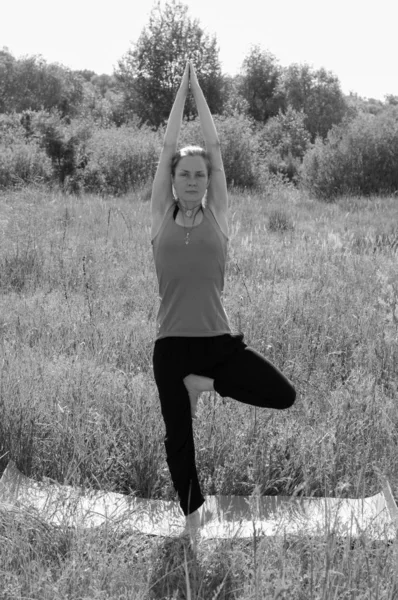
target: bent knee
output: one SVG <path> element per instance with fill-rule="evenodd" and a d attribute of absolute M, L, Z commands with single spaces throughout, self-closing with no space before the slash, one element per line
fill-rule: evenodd
<path fill-rule="evenodd" d="M 294 403 L 296 399 L 296 391 L 293 387 L 289 387 L 289 388 L 285 393 L 281 399 L 280 408 L 281 410 L 285 410 L 291 407 Z"/>

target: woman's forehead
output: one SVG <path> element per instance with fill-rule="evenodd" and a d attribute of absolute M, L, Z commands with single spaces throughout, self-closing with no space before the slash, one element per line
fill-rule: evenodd
<path fill-rule="evenodd" d="M 177 170 L 192 170 L 196 171 L 201 170 L 207 171 L 206 164 L 204 160 L 201 156 L 187 156 L 180 159 L 177 166 Z"/>

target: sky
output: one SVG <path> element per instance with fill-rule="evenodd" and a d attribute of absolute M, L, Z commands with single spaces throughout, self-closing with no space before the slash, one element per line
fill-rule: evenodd
<path fill-rule="evenodd" d="M 316 69 L 322 67 L 333 72 L 339 79 L 344 93 L 354 92 L 363 97 L 383 100 L 386 94 L 398 95 L 398 51 L 397 34 L 398 0 L 326 0 L 215 0 L 182 0 L 189 8 L 189 15 L 197 19 L 207 34 L 216 34 L 223 73 L 237 74 L 252 45 L 257 44 L 275 56 L 282 67 L 294 63 L 308 63 Z M 72 69 L 89 69 L 99 74 L 112 73 L 118 62 L 137 39 L 148 22 L 153 0 L 72 0 L 58 3 L 48 0 L 0 0 L 0 48 L 5 47 L 17 58 L 26 55 L 40 55 L 48 62 L 57 62 Z"/>

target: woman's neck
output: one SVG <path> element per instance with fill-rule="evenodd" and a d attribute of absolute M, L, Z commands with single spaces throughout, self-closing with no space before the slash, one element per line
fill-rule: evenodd
<path fill-rule="evenodd" d="M 191 207 L 190 206 L 186 206 L 179 200 L 177 200 L 177 203 L 180 209 L 186 217 L 191 218 L 195 216 L 202 206 L 202 202 L 198 203 L 195 205 Z"/>

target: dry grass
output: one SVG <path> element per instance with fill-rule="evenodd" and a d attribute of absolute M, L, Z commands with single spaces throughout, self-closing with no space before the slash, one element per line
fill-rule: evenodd
<path fill-rule="evenodd" d="M 195 433 L 199 471 L 205 493 L 248 494 L 259 488 L 262 493 L 362 496 L 380 491 L 375 468 L 387 474 L 394 491 L 398 486 L 397 334 L 398 314 L 397 252 L 393 225 L 398 222 L 397 198 L 344 198 L 334 204 L 320 204 L 292 190 L 280 188 L 263 195 L 231 194 L 229 260 L 224 303 L 234 328 L 245 332 L 245 341 L 276 363 L 296 385 L 299 397 L 294 407 L 287 412 L 260 411 L 208 395 L 201 404 Z M 147 200 L 139 192 L 124 198 L 74 197 L 30 189 L 0 196 L 0 473 L 11 457 L 25 474 L 38 479 L 47 476 L 64 483 L 125 492 L 133 490 L 143 497 L 174 498 L 163 450 L 163 428 L 152 370 L 152 352 L 158 301 L 150 238 L 150 212 Z M 398 593 L 396 546 L 372 545 L 364 539 L 355 545 L 330 538 L 320 539 L 228 541 L 205 545 L 195 556 L 181 542 L 122 536 L 116 532 L 96 533 L 51 530 L 32 516 L 16 518 L 2 513 L 0 521 L 0 599 L 45 599 L 200 598 L 206 599 L 311 598 L 394 599 Z"/>

